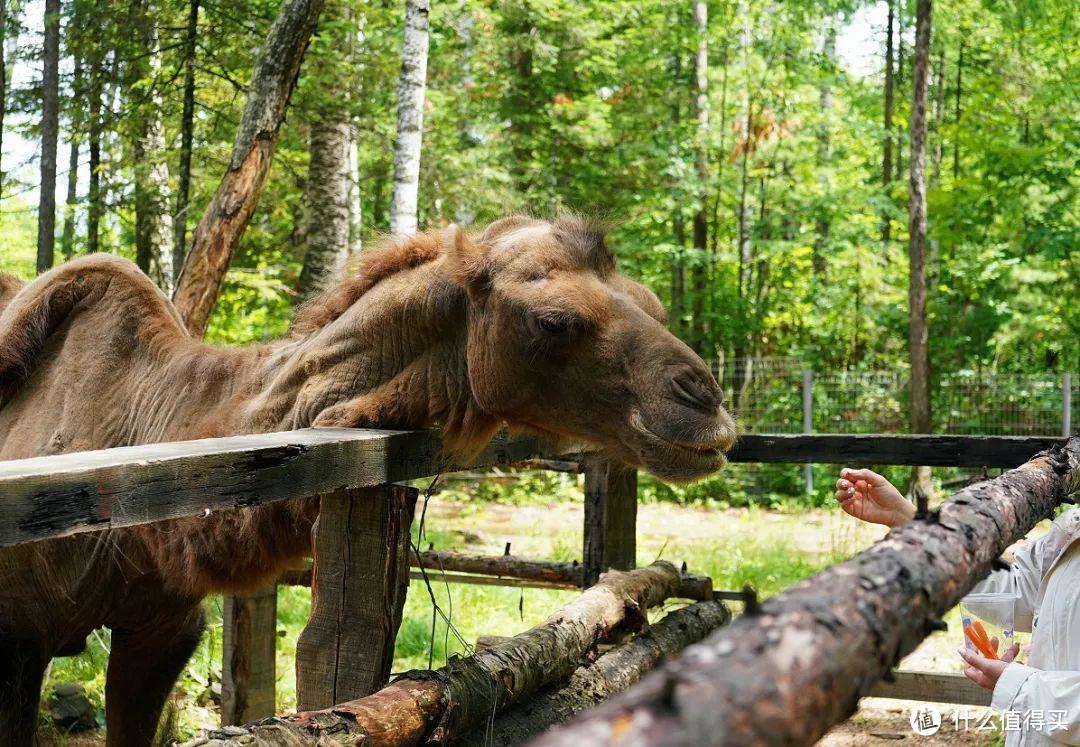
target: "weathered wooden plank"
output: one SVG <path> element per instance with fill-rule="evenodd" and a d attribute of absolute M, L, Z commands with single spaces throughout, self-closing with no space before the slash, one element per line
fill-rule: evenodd
<path fill-rule="evenodd" d="M 636 565 L 637 471 L 600 457 L 590 456 L 585 461 L 585 488 L 583 545 L 584 587 L 595 584 L 601 574 L 610 569 L 629 570 Z"/>
<path fill-rule="evenodd" d="M 221 722 L 223 726 L 242 724 L 275 714 L 275 668 L 277 632 L 276 615 L 276 585 L 251 595 L 225 596 L 223 604 L 223 649 Z"/>
<path fill-rule="evenodd" d="M 441 441 L 436 431 L 387 431 L 356 429 L 314 428 L 288 432 L 145 445 L 0 462 L 0 547 L 76 533 L 147 523 L 229 509 L 423 477 L 455 468 L 510 463 L 541 454 L 543 447 L 537 439 L 498 437 L 473 465 L 450 465 L 440 453 Z"/>
<path fill-rule="evenodd" d="M 1064 443 L 1066 439 L 1050 437 L 868 434 L 754 434 L 742 434 L 734 449 L 727 455 L 730 462 L 762 462 L 785 463 L 809 462 L 852 465 L 890 465 L 1012 468 L 1024 463 L 1036 453 Z"/>
<path fill-rule="evenodd" d="M 939 625 L 939 616 L 956 604 L 987 572 L 1003 550 L 1080 489 L 1080 437 L 1074 437 L 1062 448 L 1052 450 L 999 477 L 965 489 L 937 509 L 896 529 L 870 548 L 774 596 L 615 698 L 540 738 L 533 747 L 570 747 L 586 744 L 663 744 L 671 747 L 746 744 L 810 745 L 854 712 L 859 700 Z"/>
<path fill-rule="evenodd" d="M 409 533 L 418 490 L 402 486 L 388 485 L 379 487 L 341 491 L 321 498 L 319 515 L 313 533 L 314 560 L 312 583 L 312 608 L 310 618 L 297 643 L 297 708 L 308 710 L 326 708 L 343 701 L 363 697 L 383 687 L 388 679 L 408 584 Z"/>
<path fill-rule="evenodd" d="M 868 696 L 926 702 L 935 702 L 977 706 L 990 706 L 992 693 L 980 687 L 961 674 L 907 670 L 898 670 L 893 673 L 894 682 L 879 681 L 871 689 Z"/>

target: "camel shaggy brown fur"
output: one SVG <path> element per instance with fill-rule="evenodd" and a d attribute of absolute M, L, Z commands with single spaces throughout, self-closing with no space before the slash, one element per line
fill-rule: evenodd
<path fill-rule="evenodd" d="M 662 306 L 650 291 L 618 273 L 602 232 L 579 218 L 564 217 L 552 222 L 516 217 L 496 222 L 472 238 L 454 228 L 398 240 L 368 254 L 353 275 L 300 310 L 286 340 L 238 348 L 216 347 L 188 337 L 170 302 L 131 262 L 107 255 L 84 257 L 54 269 L 24 287 L 0 275 L 0 460 L 145 443 L 320 426 L 442 427 L 447 448 L 465 454 L 479 450 L 503 423 L 562 439 L 582 440 L 667 479 L 690 480 L 718 469 L 735 436 L 719 387 L 701 360 L 664 328 Z M 106 689 L 106 714 L 109 745 L 149 745 L 167 694 L 198 641 L 202 627 L 201 600 L 207 593 L 256 590 L 308 552 L 318 502 L 312 498 L 0 549 L 0 745 L 30 744 L 43 672 L 50 657 L 78 652 L 94 627 L 112 628 Z"/>

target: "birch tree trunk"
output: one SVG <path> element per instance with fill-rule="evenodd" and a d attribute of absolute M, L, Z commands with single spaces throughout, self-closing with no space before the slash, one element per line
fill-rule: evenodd
<path fill-rule="evenodd" d="M 8 0 L 0 0 L 0 153 L 2 155 L 4 122 L 6 112 L 7 72 L 6 46 L 8 15 Z M 0 163 L 0 196 L 2 196 L 3 182 L 3 174 L 2 163 Z"/>
<path fill-rule="evenodd" d="M 395 147 L 393 192 L 390 222 L 390 229 L 393 234 L 412 234 L 418 230 L 417 207 L 422 135 L 422 126 L 429 38 L 429 0 L 406 0 L 406 13 L 401 72 L 398 87 L 398 115 Z"/>
<path fill-rule="evenodd" d="M 823 202 L 817 209 L 815 224 L 816 234 L 812 259 L 812 268 L 816 277 L 823 277 L 828 267 L 827 253 L 831 222 L 830 194 L 831 190 L 830 174 L 832 155 L 831 131 L 833 102 L 833 77 L 837 68 L 837 20 L 835 16 L 830 18 L 823 43 L 823 56 L 827 69 L 819 90 L 819 106 L 821 117 L 817 138 L 817 152 L 818 180 Z"/>
<path fill-rule="evenodd" d="M 881 180 L 887 196 L 893 173 L 893 121 L 894 99 L 894 52 L 895 0 L 888 0 L 884 96 L 884 116 L 883 125 L 885 131 L 883 141 Z M 882 218 L 882 243 L 887 245 L 891 238 L 891 219 L 887 208 Z"/>
<path fill-rule="evenodd" d="M 916 8 L 916 34 L 914 55 L 911 130 L 909 217 L 909 350 L 911 373 L 911 433 L 930 433 L 932 429 L 932 417 L 930 396 L 930 367 L 928 341 L 926 266 L 927 205 L 926 188 L 927 97 L 932 4 L 931 0 L 918 0 Z M 928 496 L 932 490 L 929 467 L 916 467 L 911 493 L 917 496 Z"/>
<path fill-rule="evenodd" d="M 156 87 L 156 78 L 160 68 L 160 56 L 157 25 L 154 19 L 154 9 L 148 4 L 142 4 L 137 13 L 137 22 L 145 56 L 134 69 L 139 75 L 151 81 L 146 87 L 148 93 L 139 106 L 140 128 L 135 145 L 135 239 L 137 263 L 166 294 L 170 294 L 173 286 L 173 255 L 167 218 L 169 214 L 168 185 L 168 171 L 163 158 L 165 150 L 164 129 L 161 116 L 162 102 Z"/>
<path fill-rule="evenodd" d="M 338 274 L 348 257 L 350 228 L 349 209 L 350 181 L 350 126 L 345 112 L 340 111 L 337 116 L 331 114 L 312 123 L 309 148 L 310 159 L 306 194 L 309 201 L 308 210 L 307 248 L 297 290 L 298 302 L 306 301 L 319 292 Z"/>
<path fill-rule="evenodd" d="M 58 91 L 59 67 L 60 0 L 46 0 L 44 12 L 44 28 L 42 90 L 41 145 L 37 248 L 37 271 L 41 273 L 52 267 L 54 260 L 55 230 L 55 194 L 57 153 L 59 122 Z"/>
<path fill-rule="evenodd" d="M 698 0 L 694 5 L 694 17 L 698 41 L 694 66 L 694 76 L 695 92 L 694 107 L 697 123 L 697 140 L 696 169 L 698 181 L 696 199 L 697 209 L 693 218 L 693 242 L 697 257 L 693 267 L 692 284 L 693 294 L 691 308 L 692 313 L 690 343 L 700 354 L 704 354 L 707 331 L 705 319 L 705 299 L 711 258 L 708 254 L 708 224 L 707 220 L 709 168 L 708 159 L 709 127 L 708 78 L 708 9 L 705 0 Z"/>
<path fill-rule="evenodd" d="M 183 265 L 186 253 L 186 234 L 190 192 L 194 121 L 194 102 L 196 62 L 196 47 L 198 35 L 199 0 L 190 0 L 185 42 L 185 73 L 183 95 L 183 106 L 180 129 L 181 135 L 180 157 L 175 208 L 173 219 L 173 260 L 174 282 L 178 281 L 180 271 Z"/>
<path fill-rule="evenodd" d="M 174 302 L 189 331 L 199 338 L 205 333 L 216 300 L 233 254 L 253 213 L 268 172 L 287 105 L 298 76 L 300 64 L 323 6 L 323 0 L 287 0 L 282 6 L 257 61 L 228 169 L 195 230 L 191 249 L 186 258 L 174 296 Z"/>
<path fill-rule="evenodd" d="M 931 163 L 930 190 L 937 190 L 940 185 L 941 167 L 943 151 L 943 138 L 942 127 L 944 107 L 945 77 L 946 68 L 944 49 L 939 52 L 937 69 L 934 76 L 935 80 L 933 125 L 934 138 L 933 149 L 931 155 Z M 929 242 L 930 249 L 929 264 L 929 288 L 936 288 L 940 275 L 940 251 L 939 242 L 936 237 L 930 237 Z"/>

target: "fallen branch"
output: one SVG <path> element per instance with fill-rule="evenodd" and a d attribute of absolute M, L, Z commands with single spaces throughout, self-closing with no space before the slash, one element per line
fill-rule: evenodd
<path fill-rule="evenodd" d="M 999 554 L 1080 488 L 1080 437 L 1074 437 L 1063 447 L 1038 455 L 1017 469 L 961 491 L 938 510 L 895 530 L 869 549 L 764 602 L 756 614 L 747 614 L 652 674 L 621 695 L 534 742 L 535 747 L 638 744 L 691 745 L 808 745 L 853 713 L 862 697 L 933 630 L 940 628 L 940 616 L 988 573 Z"/>
<path fill-rule="evenodd" d="M 541 624 L 495 647 L 451 662 L 437 671 L 408 672 L 377 693 L 323 710 L 266 719 L 244 728 L 210 733 L 202 739 L 188 744 L 218 747 L 252 745 L 265 747 L 319 744 L 320 735 L 349 736 L 354 743 L 384 747 L 402 747 L 420 744 L 447 744 L 457 736 L 476 728 L 508 705 L 529 697 L 547 684 L 569 677 L 596 644 L 617 630 L 639 630 L 645 624 L 645 610 L 678 594 L 681 574 L 672 564 L 659 560 L 648 567 L 626 572 L 612 571 Z"/>
<path fill-rule="evenodd" d="M 526 559 L 511 555 L 493 556 L 473 555 L 451 551 L 428 550 L 412 554 L 412 568 L 423 568 L 431 581 L 485 585 L 521 586 L 530 588 L 579 589 L 583 582 L 583 566 L 576 561 L 558 562 Z M 708 601 L 714 598 L 711 578 L 681 573 L 678 592 L 673 597 L 698 601 Z M 286 585 L 311 586 L 311 568 L 288 570 L 279 577 L 278 583 Z M 415 579 L 424 577 L 418 571 L 409 575 Z"/>
<path fill-rule="evenodd" d="M 577 561 L 565 562 L 540 561 L 527 559 L 508 554 L 487 556 L 467 554 L 453 551 L 428 550 L 415 553 L 412 558 L 413 566 L 441 572 L 449 571 L 479 574 L 493 576 L 504 576 L 526 580 L 539 581 L 551 583 L 568 582 L 580 587 L 584 574 L 583 567 Z"/>
<path fill-rule="evenodd" d="M 594 664 L 580 666 L 562 686 L 553 685 L 528 701 L 514 705 L 496 718 L 494 722 L 463 737 L 458 743 L 472 747 L 520 745 L 555 724 L 563 722 L 585 709 L 592 707 L 629 687 L 667 658 L 679 652 L 730 621 L 732 612 L 721 602 L 699 602 L 671 613 L 633 640 L 601 656 Z"/>

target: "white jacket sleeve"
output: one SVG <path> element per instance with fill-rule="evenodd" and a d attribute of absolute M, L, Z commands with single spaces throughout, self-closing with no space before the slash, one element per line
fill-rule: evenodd
<path fill-rule="evenodd" d="M 1038 733 L 1056 742 L 1073 745 L 1080 745 L 1080 671 L 1046 671 L 1011 662 L 1002 673 L 993 692 L 992 707 L 1001 711 L 1011 711 L 1023 718 L 1026 714 L 1029 719 L 1025 730 Z"/>
<path fill-rule="evenodd" d="M 963 605 L 977 616 L 1000 627 L 1009 627 L 1009 621 L 1001 619 L 1001 605 L 993 603 L 994 599 L 1011 598 L 1013 602 L 1011 626 L 1015 631 L 1030 632 L 1042 579 L 1041 560 L 1043 553 L 1042 547 L 1049 534 L 1033 542 L 1026 543 L 1016 551 L 1010 570 L 995 571 L 972 589 L 969 595 L 962 600 Z"/>

